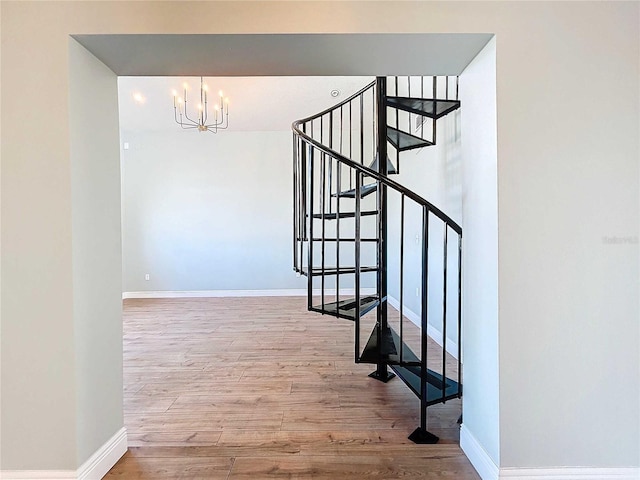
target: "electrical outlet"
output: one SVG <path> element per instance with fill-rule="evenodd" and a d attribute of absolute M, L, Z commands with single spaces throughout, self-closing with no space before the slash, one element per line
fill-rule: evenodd
<path fill-rule="evenodd" d="M 417 234 L 415 236 L 415 243 L 418 244 L 419 244 L 420 236 L 421 235 Z"/>
<path fill-rule="evenodd" d="M 415 292 L 416 297 L 419 297 L 419 289 L 420 288 L 416 287 Z"/>
<path fill-rule="evenodd" d="M 145 280 L 148 281 L 150 280 L 150 274 L 146 273 L 148 274 L 145 274 Z"/>

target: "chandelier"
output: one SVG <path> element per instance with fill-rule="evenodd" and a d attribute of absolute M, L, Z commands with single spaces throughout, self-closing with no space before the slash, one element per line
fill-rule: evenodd
<path fill-rule="evenodd" d="M 174 116 L 176 123 L 180 125 L 183 129 L 196 129 L 201 132 L 207 131 L 215 134 L 219 130 L 223 130 L 228 127 L 229 105 L 229 99 L 224 97 L 222 91 L 219 91 L 219 101 L 216 100 L 213 107 L 213 114 L 211 119 L 209 115 L 208 87 L 204 82 L 202 77 L 200 77 L 200 91 L 199 102 L 196 96 L 197 107 L 195 114 L 190 116 L 188 110 L 188 104 L 191 100 L 188 96 L 189 85 L 185 82 L 183 85 L 184 91 L 183 97 L 178 96 L 178 92 L 173 89 Z"/>

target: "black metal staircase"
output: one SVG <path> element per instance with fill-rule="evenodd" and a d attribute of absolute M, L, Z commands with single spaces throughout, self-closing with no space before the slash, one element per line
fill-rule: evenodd
<path fill-rule="evenodd" d="M 457 78 L 452 83 L 448 77 L 379 78 L 333 108 L 293 123 L 294 189 L 294 211 L 293 258 L 295 271 L 308 277 L 308 309 L 355 322 L 355 362 L 377 365 L 371 376 L 385 383 L 394 377 L 389 367 L 420 399 L 420 426 L 408 437 L 416 443 L 435 443 L 439 438 L 427 431 L 427 406 L 461 397 L 461 263 L 462 231 L 460 226 L 438 208 L 411 190 L 388 177 L 400 171 L 400 152 L 436 145 L 436 121 L 459 108 Z M 416 240 L 419 244 L 419 286 L 416 291 L 420 312 L 420 332 L 412 350 L 405 326 L 405 309 L 408 248 L 415 248 L 406 230 L 417 229 Z M 447 327 L 456 329 L 457 341 L 457 370 L 454 379 L 447 377 Z M 429 326 L 440 329 L 442 344 L 437 352 L 428 336 Z M 430 318 L 430 302 L 435 298 L 441 301 L 439 318 Z M 397 310 L 389 309 L 389 288 L 395 291 Z M 362 328 L 371 323 L 372 331 L 367 341 L 361 339 Z M 399 220 L 399 228 L 389 232 L 391 218 Z M 434 248 L 434 231 L 443 235 Z M 391 264 L 397 274 L 389 278 Z M 406 78 L 406 87 L 400 96 L 400 88 Z M 425 88 L 431 91 L 431 98 L 425 98 Z M 396 210 L 390 212 L 390 198 Z M 390 255 L 399 261 L 390 264 Z"/>

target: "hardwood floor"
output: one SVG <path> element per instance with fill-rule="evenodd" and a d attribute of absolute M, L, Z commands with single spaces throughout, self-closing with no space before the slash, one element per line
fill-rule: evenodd
<path fill-rule="evenodd" d="M 124 301 L 124 410 L 130 450 L 107 475 L 106 479 L 258 479 L 279 478 L 302 479 L 370 479 L 415 478 L 480 479 L 458 446 L 460 404 L 458 400 L 429 408 L 429 430 L 442 438 L 438 445 L 414 445 L 406 437 L 418 424 L 418 400 L 398 378 L 384 384 L 367 377 L 374 366 L 353 364 L 353 322 L 307 312 L 304 297 L 230 298 L 143 300 Z M 371 330 L 370 326 L 362 336 L 365 341 Z M 371 313 L 366 320 L 373 322 Z"/>

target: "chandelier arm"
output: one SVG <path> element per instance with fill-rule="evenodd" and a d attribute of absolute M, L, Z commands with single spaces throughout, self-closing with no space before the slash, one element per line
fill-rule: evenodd
<path fill-rule="evenodd" d="M 196 125 L 200 125 L 200 123 L 195 121 L 192 119 L 188 117 L 187 108 L 187 103 L 186 98 L 184 103 L 185 107 L 184 110 L 185 118 L 191 122 Z"/>

